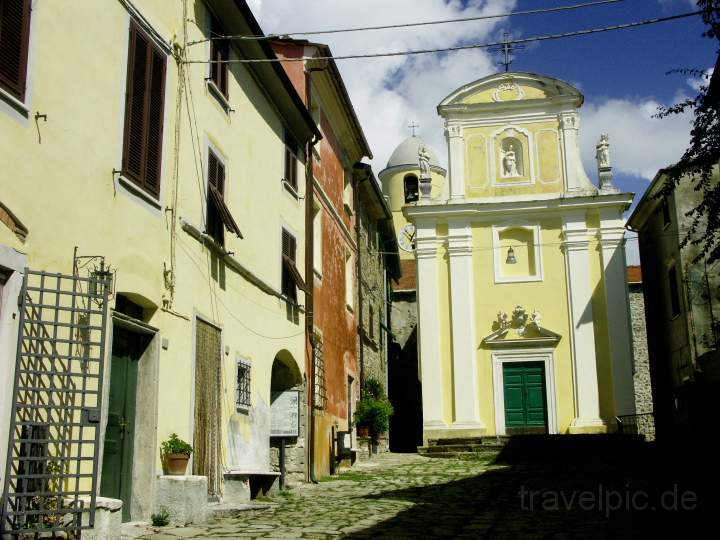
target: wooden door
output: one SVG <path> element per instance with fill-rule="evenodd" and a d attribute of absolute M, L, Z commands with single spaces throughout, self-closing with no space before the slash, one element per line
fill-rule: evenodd
<path fill-rule="evenodd" d="M 503 364 L 503 377 L 506 433 L 510 434 L 515 433 L 547 433 L 547 406 L 545 376 L 544 364 L 540 362 L 514 362 Z"/>
<path fill-rule="evenodd" d="M 105 433 L 100 495 L 105 497 L 123 500 L 122 521 L 129 521 L 132 487 L 132 469 L 138 369 L 139 361 L 139 349 L 137 337 L 133 334 L 115 326 L 113 336 L 109 397 L 108 404 L 108 420 Z"/>

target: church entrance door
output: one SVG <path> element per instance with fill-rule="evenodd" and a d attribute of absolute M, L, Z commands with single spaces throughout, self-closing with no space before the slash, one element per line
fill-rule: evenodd
<path fill-rule="evenodd" d="M 503 364 L 503 377 L 506 432 L 508 435 L 526 433 L 547 433 L 547 407 L 545 371 L 543 362 L 513 362 Z"/>

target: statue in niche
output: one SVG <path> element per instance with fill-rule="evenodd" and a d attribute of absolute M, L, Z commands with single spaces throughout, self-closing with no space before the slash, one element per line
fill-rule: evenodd
<path fill-rule="evenodd" d="M 421 145 L 418 150 L 418 161 L 420 172 L 421 177 L 427 178 L 430 177 L 430 155 L 427 149 L 424 145 Z"/>
<path fill-rule="evenodd" d="M 609 138 L 608 134 L 601 134 L 600 140 L 596 147 L 596 159 L 598 163 L 598 168 L 609 168 L 610 166 Z"/>
<path fill-rule="evenodd" d="M 520 142 L 514 139 L 509 138 L 504 140 L 501 148 L 502 178 L 509 178 L 522 176 L 522 148 Z"/>

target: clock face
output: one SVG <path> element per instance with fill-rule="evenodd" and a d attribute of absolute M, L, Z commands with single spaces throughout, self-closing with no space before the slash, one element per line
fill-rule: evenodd
<path fill-rule="evenodd" d="M 408 224 L 400 230 L 398 241 L 399 247 L 405 251 L 409 252 L 413 252 L 415 247 L 415 226 L 412 224 Z"/>

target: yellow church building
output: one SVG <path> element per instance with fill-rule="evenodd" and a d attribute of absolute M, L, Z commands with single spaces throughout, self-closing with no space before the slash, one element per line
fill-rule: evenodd
<path fill-rule="evenodd" d="M 616 416 L 634 414 L 633 364 L 625 268 L 623 215 L 634 197 L 613 187 L 608 138 L 603 134 L 597 148 L 599 188 L 590 181 L 581 163 L 578 139 L 583 94 L 563 81 L 531 73 L 509 72 L 490 76 L 460 87 L 441 102 L 437 110 L 445 122 L 449 164 L 447 176 L 432 151 L 417 137 L 411 137 L 398 148 L 380 177 L 394 215 L 396 230 L 405 260 L 416 259 L 420 374 L 422 381 L 423 441 L 525 433 L 601 433 L 614 429 Z"/>

